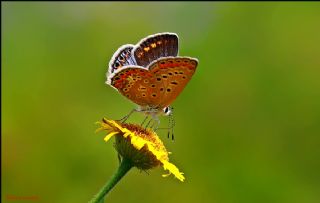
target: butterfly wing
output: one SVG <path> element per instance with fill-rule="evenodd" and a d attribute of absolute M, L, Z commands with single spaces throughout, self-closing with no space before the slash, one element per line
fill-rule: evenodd
<path fill-rule="evenodd" d="M 141 40 L 135 47 L 132 51 L 133 54 L 137 63 L 137 65 L 141 66 L 146 67 L 152 62 L 157 59 L 161 57 L 173 56 L 177 56 L 178 54 L 178 37 L 176 34 L 172 33 L 157 33 L 159 34 L 151 35 Z"/>
<path fill-rule="evenodd" d="M 159 109 L 161 109 L 171 104 L 183 90 L 192 77 L 195 71 L 198 64 L 198 60 L 194 58 L 184 57 L 163 57 L 153 62 L 147 69 L 155 76 L 157 82 L 162 82 L 162 86 L 158 86 L 158 91 L 161 99 L 158 99 L 156 104 Z"/>
<path fill-rule="evenodd" d="M 155 75 L 145 68 L 140 66 L 127 66 L 114 73 L 113 77 L 110 78 L 109 84 L 115 88 L 123 95 L 133 102 L 141 106 L 155 107 L 160 99 L 161 99 L 160 94 L 160 89 L 164 90 L 164 84 L 160 81 L 156 80 L 158 79 Z"/>
<path fill-rule="evenodd" d="M 196 69 L 198 63 L 197 59 L 186 57 L 164 57 L 153 62 L 147 69 L 140 66 L 126 66 L 116 71 L 109 80 L 109 84 L 118 90 L 123 95 L 135 103 L 141 106 L 146 106 L 161 109 L 171 104 L 183 90 L 192 77 Z"/>
<path fill-rule="evenodd" d="M 160 34 L 151 35 L 143 39 L 135 46 L 130 44 L 121 46 L 115 53 L 109 63 L 109 67 L 107 75 L 107 79 L 106 83 L 117 89 L 120 93 L 135 103 L 141 106 L 146 106 L 161 109 L 171 104 L 182 91 L 190 80 L 196 69 L 198 62 L 196 59 L 187 57 L 176 57 L 178 53 L 178 36 L 173 33 L 158 33 Z"/>
<path fill-rule="evenodd" d="M 120 47 L 114 54 L 111 59 L 109 63 L 108 75 L 109 75 L 113 73 L 117 70 L 125 66 L 130 65 L 136 65 L 136 62 L 133 56 L 132 55 L 132 51 L 134 47 L 134 45 L 128 44 Z"/>

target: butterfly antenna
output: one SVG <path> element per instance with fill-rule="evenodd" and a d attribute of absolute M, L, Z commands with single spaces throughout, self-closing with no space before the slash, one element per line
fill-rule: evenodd
<path fill-rule="evenodd" d="M 170 111 L 171 111 L 169 115 L 168 113 L 168 127 L 166 128 L 157 128 L 154 130 L 167 130 L 167 136 L 169 140 L 170 137 L 170 133 L 171 135 L 172 140 L 174 140 L 174 131 L 175 121 L 173 115 L 173 107 L 170 107 Z M 160 124 L 159 120 L 158 122 L 158 126 Z"/>
<path fill-rule="evenodd" d="M 170 138 L 170 134 L 171 126 L 170 128 L 172 120 L 171 117 L 171 113 L 169 116 L 168 126 L 167 131 L 168 129 L 168 136 L 167 134 L 168 140 Z"/>
<path fill-rule="evenodd" d="M 174 139 L 174 132 L 175 120 L 173 116 L 173 108 L 171 108 L 171 112 L 172 111 L 169 118 L 170 123 L 169 121 L 170 124 L 169 129 L 171 129 L 171 137 L 173 141 Z"/>

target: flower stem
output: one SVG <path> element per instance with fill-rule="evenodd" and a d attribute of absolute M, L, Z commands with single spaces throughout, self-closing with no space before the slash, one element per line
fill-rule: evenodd
<path fill-rule="evenodd" d="M 100 190 L 89 202 L 90 203 L 102 203 L 104 202 L 104 198 L 112 189 L 121 179 L 132 167 L 133 166 L 130 160 L 126 159 L 122 159 L 122 160 L 117 171 L 116 172 L 109 180 Z"/>

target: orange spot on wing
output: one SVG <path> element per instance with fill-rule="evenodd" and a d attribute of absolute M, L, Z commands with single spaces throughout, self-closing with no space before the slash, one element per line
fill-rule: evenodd
<path fill-rule="evenodd" d="M 150 49 L 150 47 L 146 47 L 145 46 L 144 51 L 148 52 Z"/>
<path fill-rule="evenodd" d="M 123 86 L 121 81 L 118 82 L 113 85 L 118 89 L 121 89 Z"/>

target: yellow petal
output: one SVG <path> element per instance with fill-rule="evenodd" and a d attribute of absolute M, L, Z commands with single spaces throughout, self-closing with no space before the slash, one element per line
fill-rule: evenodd
<path fill-rule="evenodd" d="M 112 136 L 113 136 L 119 133 L 117 132 L 113 132 L 109 133 L 104 139 L 106 143 Z"/>
<path fill-rule="evenodd" d="M 164 169 L 169 171 L 170 173 L 174 174 L 176 178 L 177 178 L 181 181 L 183 182 L 185 178 L 183 175 L 183 173 L 179 171 L 179 169 L 173 164 L 167 161 L 163 161 L 162 164 L 163 162 L 163 167 Z M 169 175 L 165 174 L 164 177 L 165 175 L 165 177 Z"/>
<path fill-rule="evenodd" d="M 159 141 L 162 144 L 161 140 L 156 136 L 155 137 L 156 141 L 151 142 L 151 141 L 145 139 L 134 132 L 133 132 L 126 128 L 119 125 L 117 121 L 111 120 L 103 119 L 103 122 L 98 122 L 101 126 L 102 127 L 98 128 L 96 132 L 103 130 L 109 131 L 110 132 L 104 139 L 106 142 L 113 136 L 118 134 L 123 137 L 125 138 L 129 138 L 130 141 L 133 146 L 138 150 L 142 149 L 144 147 L 155 156 L 157 160 L 162 163 L 163 168 L 168 171 L 168 174 L 165 174 L 161 176 L 166 177 L 172 174 L 178 179 L 183 182 L 185 179 L 182 172 L 180 172 L 178 168 L 173 164 L 169 162 L 168 158 L 168 154 L 171 154 L 171 152 L 167 152 L 165 148 L 159 147 L 158 145 Z M 154 132 L 149 132 L 152 133 Z"/>

